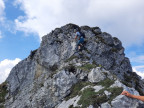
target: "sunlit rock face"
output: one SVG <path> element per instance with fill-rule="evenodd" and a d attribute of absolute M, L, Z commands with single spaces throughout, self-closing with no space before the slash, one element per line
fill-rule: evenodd
<path fill-rule="evenodd" d="M 136 73 L 132 72 L 132 70 L 129 59 L 124 55 L 124 49 L 120 40 L 116 37 L 112 37 L 109 33 L 104 32 L 103 33 L 99 27 L 92 27 L 84 26 L 80 27 L 74 24 L 67 24 L 67 25 L 57 28 L 48 34 L 42 37 L 42 41 L 40 47 L 36 50 L 32 51 L 28 57 L 16 65 L 11 71 L 9 76 L 6 81 L 8 86 L 8 92 L 6 96 L 6 100 L 5 105 L 6 108 L 99 108 L 133 108 L 142 107 L 143 104 L 139 101 L 134 99 L 128 98 L 119 94 L 124 90 L 127 90 L 135 95 L 144 94 L 144 83 Z M 76 52 L 76 43 L 74 39 L 75 37 L 75 29 L 78 29 L 85 34 L 85 38 L 84 47 L 81 52 Z"/>

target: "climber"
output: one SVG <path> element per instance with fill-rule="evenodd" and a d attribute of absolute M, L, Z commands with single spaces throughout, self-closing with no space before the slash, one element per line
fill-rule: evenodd
<path fill-rule="evenodd" d="M 139 96 L 130 94 L 128 91 L 124 91 L 120 94 L 123 95 L 128 96 L 128 97 L 140 100 L 144 102 L 144 96 Z"/>
<path fill-rule="evenodd" d="M 85 34 L 81 32 L 77 29 L 75 29 L 75 41 L 78 37 L 78 41 L 76 47 L 76 48 L 78 51 L 82 51 L 83 44 L 84 42 Z"/>

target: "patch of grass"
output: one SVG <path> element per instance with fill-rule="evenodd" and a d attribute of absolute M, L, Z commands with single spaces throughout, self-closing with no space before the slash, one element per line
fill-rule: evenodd
<path fill-rule="evenodd" d="M 112 88 L 108 88 L 107 91 L 111 92 L 110 99 L 109 98 L 109 102 L 110 104 L 112 100 L 116 97 L 122 93 L 123 89 L 122 87 L 114 87 Z"/>
<path fill-rule="evenodd" d="M 78 57 L 76 56 L 71 56 L 71 57 L 64 61 L 67 62 L 68 62 Z"/>
<path fill-rule="evenodd" d="M 101 85 L 105 87 L 97 92 L 95 92 L 93 88 L 86 88 L 83 92 L 79 93 L 82 95 L 78 103 L 79 105 L 83 105 L 82 106 L 81 108 L 85 108 L 89 106 L 90 105 L 92 105 L 96 107 L 101 104 L 108 101 L 109 100 L 105 93 L 104 92 L 105 90 L 109 91 L 112 90 L 110 91 L 114 90 L 112 88 L 110 89 L 108 89 L 110 85 L 111 86 L 114 82 L 114 81 L 107 78 L 107 79 L 104 80 L 98 83 L 98 85 Z M 116 94 L 120 95 L 118 93 L 120 92 L 116 93 L 109 98 L 112 99 L 115 97 Z"/>
<path fill-rule="evenodd" d="M 82 95 L 79 101 L 78 102 L 79 105 L 82 105 L 82 108 L 85 108 L 89 106 L 89 105 L 93 105 L 95 99 L 94 98 L 96 97 L 96 93 L 95 93 L 93 88 L 89 88 L 85 89 L 82 93 Z M 93 99 L 92 100 L 92 98 L 93 98 Z"/>
<path fill-rule="evenodd" d="M 99 82 L 98 85 L 101 85 L 107 88 L 111 86 L 113 83 L 114 85 L 114 80 L 112 80 L 108 78 L 107 78 L 104 80 Z"/>
<path fill-rule="evenodd" d="M 89 88 L 85 89 L 82 93 L 82 95 L 79 101 L 78 102 L 79 105 L 83 105 L 82 106 L 81 108 L 85 108 L 89 106 L 90 105 L 96 106 L 97 105 L 103 103 L 107 101 L 107 98 L 105 94 L 103 93 L 99 94 L 96 92 L 95 92 L 93 88 Z"/>
<path fill-rule="evenodd" d="M 86 65 L 76 67 L 85 71 L 90 71 L 91 69 L 96 68 L 96 65 L 92 64 L 84 64 Z"/>
<path fill-rule="evenodd" d="M 0 103 L 6 102 L 5 101 L 5 97 L 8 92 L 7 89 L 7 83 L 5 82 L 1 84 L 0 85 Z"/>
<path fill-rule="evenodd" d="M 79 82 L 72 86 L 71 91 L 71 92 L 65 99 L 67 100 L 76 96 L 80 94 L 81 91 L 80 90 L 84 87 L 88 85 L 93 85 L 91 86 L 95 85 L 89 82 L 85 82 L 81 81 L 82 82 Z"/>
<path fill-rule="evenodd" d="M 113 88 L 104 88 L 97 92 L 95 92 L 93 88 L 87 88 L 80 94 L 82 95 L 79 101 L 78 102 L 79 105 L 83 105 L 82 106 L 81 108 L 85 108 L 89 106 L 90 105 L 96 106 L 106 102 L 108 101 L 110 104 L 111 102 L 115 97 L 116 99 L 116 96 L 120 95 L 120 94 L 123 90 L 123 88 L 119 87 L 115 87 Z M 110 92 L 111 92 L 111 94 L 109 98 L 108 98 L 104 92 L 106 90 Z"/>
<path fill-rule="evenodd" d="M 0 108 L 4 108 L 4 104 L 3 106 L 1 103 Z"/>
<path fill-rule="evenodd" d="M 101 63 L 100 65 L 99 63 L 98 67 L 102 67 Z"/>
<path fill-rule="evenodd" d="M 119 95 L 120 95 L 120 94 L 123 90 L 123 88 L 119 87 L 115 87 L 111 88 L 108 86 L 111 86 L 114 82 L 114 81 L 107 78 L 106 80 L 105 78 L 105 80 L 98 83 L 97 85 L 101 85 L 105 87 L 97 92 L 95 92 L 95 89 L 90 87 L 89 88 L 85 88 L 83 91 L 79 91 L 83 88 L 89 85 L 94 86 L 96 85 L 89 82 L 80 82 L 76 84 L 72 87 L 72 91 L 70 95 L 66 98 L 67 100 L 76 96 L 79 95 L 81 96 L 80 100 L 78 101 L 78 105 L 82 105 L 81 107 L 79 106 L 78 108 L 86 108 L 90 105 L 92 105 L 97 108 L 100 104 L 107 102 L 111 103 L 112 100 Z M 106 94 L 104 93 L 104 91 L 107 91 L 111 93 L 112 94 L 108 96 L 110 97 L 106 96 Z M 72 105 L 68 107 L 71 108 L 77 108 L 72 106 L 74 105 Z"/>

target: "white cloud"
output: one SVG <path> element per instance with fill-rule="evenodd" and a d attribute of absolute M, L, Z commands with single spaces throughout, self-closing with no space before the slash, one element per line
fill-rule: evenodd
<path fill-rule="evenodd" d="M 144 7 L 144 0 L 71 0 L 73 1 L 65 0 L 40 0 L 42 1 L 36 0 L 16 0 L 15 4 L 20 5 L 22 10 L 25 12 L 26 16 L 20 16 L 17 20 L 16 18 L 15 22 L 17 26 L 17 30 L 21 30 L 21 31 L 38 33 L 40 37 L 40 38 L 44 35 L 48 33 L 53 29 L 55 28 L 71 22 L 79 25 L 100 26 L 100 28 L 104 31 L 108 32 L 114 36 L 118 37 L 123 42 L 125 46 L 133 44 L 141 44 L 144 40 L 144 11 L 143 13 Z"/>
<path fill-rule="evenodd" d="M 20 61 L 22 60 L 18 58 L 14 59 L 16 60 L 10 60 L 6 59 L 2 61 L 0 61 L 0 84 L 5 81 L 9 74 L 12 68 Z"/>
<path fill-rule="evenodd" d="M 142 77 L 143 80 L 144 78 L 144 65 L 140 66 L 135 66 L 133 67 L 133 71 L 137 73 L 138 75 Z"/>
<path fill-rule="evenodd" d="M 4 13 L 5 5 L 3 0 L 0 0 L 0 22 L 4 20 Z"/>

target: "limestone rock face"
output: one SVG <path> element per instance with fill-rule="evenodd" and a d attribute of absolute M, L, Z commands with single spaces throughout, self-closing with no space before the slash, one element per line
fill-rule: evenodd
<path fill-rule="evenodd" d="M 144 93 L 144 83 L 138 75 L 132 71 L 131 65 L 129 59 L 125 57 L 124 50 L 121 42 L 118 38 L 114 37 L 107 33 L 101 31 L 100 27 L 92 27 L 84 26 L 80 27 L 74 24 L 67 24 L 67 25 L 57 28 L 48 34 L 42 37 L 42 41 L 40 47 L 36 50 L 32 51 L 29 56 L 14 67 L 11 71 L 6 81 L 8 86 L 8 92 L 6 97 L 5 106 L 7 108 L 72 108 L 76 107 L 81 108 L 117 108 L 117 106 L 122 106 L 122 108 L 134 108 L 139 107 L 143 105 L 140 101 L 128 98 L 119 94 L 124 90 L 127 90 L 134 94 L 140 95 Z M 78 29 L 85 34 L 85 41 L 83 51 L 75 53 L 76 46 L 76 42 L 74 40 L 75 35 L 74 30 Z"/>
<path fill-rule="evenodd" d="M 111 79 L 112 80 L 113 80 L 113 76 L 108 72 L 110 71 L 107 71 L 104 69 L 97 67 L 99 68 L 93 68 L 92 70 L 88 75 L 89 82 L 96 83 L 97 83 L 106 79 L 107 78 Z"/>

